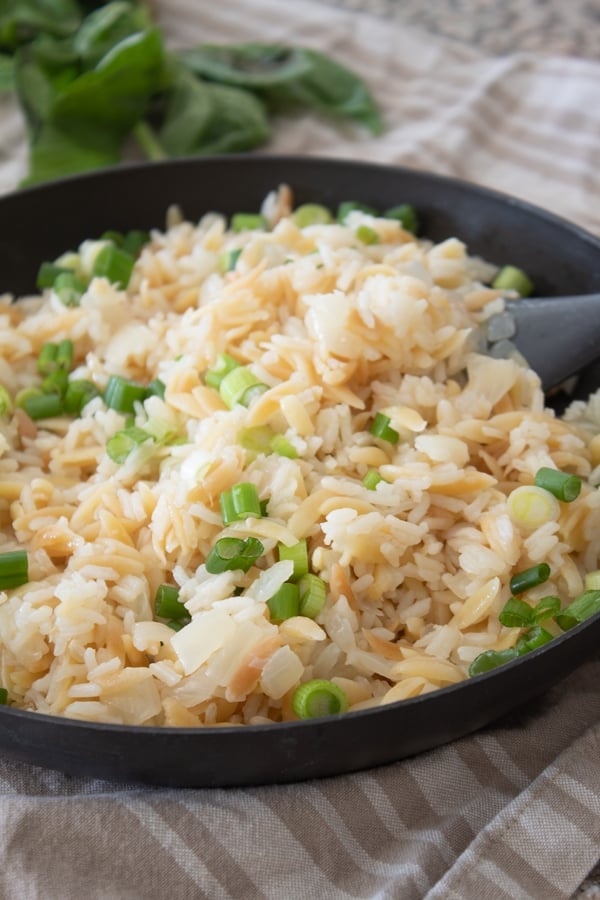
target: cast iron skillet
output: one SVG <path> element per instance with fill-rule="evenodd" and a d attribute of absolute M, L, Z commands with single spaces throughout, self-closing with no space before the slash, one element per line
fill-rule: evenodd
<path fill-rule="evenodd" d="M 335 207 L 340 200 L 358 200 L 382 209 L 406 201 L 418 207 L 425 234 L 436 240 L 458 235 L 471 250 L 498 264 L 511 263 L 528 270 L 541 297 L 600 291 L 600 241 L 580 229 L 523 202 L 459 181 L 407 169 L 315 158 L 239 156 L 151 164 L 108 170 L 29 189 L 0 199 L 0 290 L 19 294 L 34 290 L 38 264 L 108 229 L 163 227 L 166 208 L 176 202 L 192 220 L 210 209 L 225 212 L 256 211 L 266 193 L 284 181 L 292 186 L 297 202 L 316 201 Z M 7 757 L 75 774 L 172 786 L 227 786 L 286 782 L 344 773 L 394 761 L 443 744 L 482 727 L 512 709 L 531 700 L 571 672 L 597 649 L 600 639 L 600 616 L 596 616 L 541 648 L 488 674 L 400 703 L 328 719 L 238 728 L 174 729 L 93 724 L 4 708 L 0 709 L 0 751 Z M 592 368 L 584 379 L 586 391 L 600 384 L 600 375 Z"/>

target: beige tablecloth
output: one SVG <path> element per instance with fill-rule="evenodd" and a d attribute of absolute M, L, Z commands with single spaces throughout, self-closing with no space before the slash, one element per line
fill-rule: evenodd
<path fill-rule="evenodd" d="M 222 790 L 160 790 L 89 781 L 0 760 L 0 863 L 0 895 L 5 898 L 56 900 L 85 897 L 112 900 L 146 898 L 403 898 L 486 900 L 570 897 L 596 862 L 600 852 L 600 657 L 583 663 L 572 676 L 535 703 L 469 738 L 382 769 L 301 785 Z M 514 54 L 488 59 L 474 49 L 365 14 L 305 0 L 232 0 L 218 4 L 200 4 L 190 0 L 158 0 L 154 6 L 173 45 L 189 45 L 195 41 L 276 40 L 322 48 L 363 74 L 385 112 L 386 133 L 378 138 L 311 118 L 282 119 L 267 152 L 306 153 L 396 163 L 456 175 L 530 200 L 600 232 L 600 63 L 550 55 Z M 24 171 L 26 156 L 22 126 L 17 109 L 5 98 L 0 104 L 0 191 L 10 190 Z"/>

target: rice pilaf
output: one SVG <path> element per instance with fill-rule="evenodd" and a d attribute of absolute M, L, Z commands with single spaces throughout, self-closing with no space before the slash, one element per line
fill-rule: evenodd
<path fill-rule="evenodd" d="M 221 214 L 206 214 L 196 226 L 170 210 L 166 232 L 156 230 L 140 253 L 125 291 L 104 277 L 92 278 L 77 305 L 65 306 L 53 288 L 2 307 L 0 379 L 12 401 L 25 389 L 39 387 L 38 357 L 44 345 L 72 341 L 74 357 L 70 378 L 93 383 L 98 391 L 75 417 L 64 414 L 33 420 L 20 408 L 8 409 L 0 421 L 1 554 L 24 547 L 29 561 L 28 582 L 0 593 L 0 679 L 11 704 L 28 710 L 102 722 L 186 727 L 270 723 L 294 719 L 293 694 L 303 682 L 323 678 L 340 688 L 351 710 L 405 699 L 462 681 L 481 653 L 513 649 L 523 629 L 503 625 L 498 617 L 510 598 L 513 575 L 545 562 L 551 575 L 522 595 L 530 606 L 555 595 L 564 607 L 584 591 L 586 574 L 599 567 L 600 493 L 594 489 L 600 452 L 582 408 L 563 420 L 546 408 L 538 377 L 517 359 L 496 359 L 477 351 L 474 336 L 482 322 L 503 309 L 503 293 L 490 287 L 496 268 L 470 255 L 456 237 L 436 245 L 405 230 L 399 222 L 356 209 L 343 220 L 299 226 L 294 218 L 291 191 L 283 186 L 265 200 L 262 211 L 270 227 L 233 231 Z M 510 499 L 544 467 L 574 473 L 583 481 L 576 501 L 551 503 L 539 522 L 518 516 Z M 270 600 L 299 579 L 291 548 L 306 546 L 309 572 L 326 586 L 321 608 L 291 607 L 292 615 L 276 612 Z M 112 376 L 145 386 L 157 379 L 165 389 L 135 402 L 132 415 L 106 405 L 103 395 Z M 244 566 L 207 572 L 207 558 L 225 537 L 241 552 L 252 537 L 261 551 Z M 223 521 L 223 496 L 238 486 L 254 486 L 261 510 Z M 218 365 L 244 371 L 249 394 L 223 397 Z M 184 615 L 157 615 L 156 596 L 162 585 L 173 587 Z M 101 250 L 102 242 L 86 242 L 77 252 L 82 264 Z M 122 434 L 136 435 L 120 454 L 107 451 Z M 551 619 L 543 625 L 552 636 L 561 630 Z M 371 430 L 378 413 L 384 430 Z"/>

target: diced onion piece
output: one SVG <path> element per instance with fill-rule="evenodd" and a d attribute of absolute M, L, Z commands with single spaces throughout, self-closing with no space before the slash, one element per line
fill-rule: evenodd
<path fill-rule="evenodd" d="M 182 665 L 186 676 L 200 667 L 214 652 L 222 647 L 233 634 L 236 626 L 232 618 L 227 614 L 218 610 L 210 610 L 196 616 L 190 623 L 171 637 L 171 645 Z"/>
<path fill-rule="evenodd" d="M 299 657 L 286 645 L 277 650 L 266 663 L 262 671 L 260 682 L 260 686 L 264 693 L 273 699 L 279 699 L 298 682 L 304 671 L 304 667 Z"/>
<path fill-rule="evenodd" d="M 513 490 L 507 499 L 508 512 L 513 523 L 527 530 L 533 530 L 551 521 L 555 521 L 561 512 L 558 500 L 545 489 L 534 486 L 523 485 Z"/>

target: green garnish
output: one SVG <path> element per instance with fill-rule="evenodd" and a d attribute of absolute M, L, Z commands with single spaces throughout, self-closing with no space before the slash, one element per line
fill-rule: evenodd
<path fill-rule="evenodd" d="M 6 590 L 24 585 L 29 581 L 28 566 L 28 556 L 26 550 L 16 550 L 0 554 L 0 590 Z"/>
<path fill-rule="evenodd" d="M 308 618 L 315 619 L 322 610 L 326 600 L 327 587 L 324 581 L 319 577 L 312 573 L 307 573 L 301 577 L 298 582 L 299 596 L 300 601 L 299 608 L 299 614 Z"/>
<path fill-rule="evenodd" d="M 240 570 L 246 573 L 250 568 L 264 552 L 264 546 L 258 539 L 251 537 L 244 539 L 232 537 L 224 537 L 219 539 L 209 553 L 205 562 L 206 570 L 211 574 L 217 574 L 222 572 Z"/>
<path fill-rule="evenodd" d="M 407 231 L 416 235 L 419 229 L 419 222 L 417 213 L 414 207 L 408 204 L 400 204 L 385 211 L 383 215 L 385 218 L 398 220 L 403 228 Z"/>
<path fill-rule="evenodd" d="M 600 590 L 587 590 L 582 593 L 558 614 L 555 616 L 555 620 L 563 630 L 567 630 L 586 620 L 600 611 Z"/>
<path fill-rule="evenodd" d="M 369 226 L 363 224 L 357 227 L 355 234 L 365 245 L 372 245 L 379 242 L 379 236 L 377 232 Z"/>
<path fill-rule="evenodd" d="M 108 381 L 104 394 L 104 401 L 108 407 L 122 413 L 133 413 L 135 409 L 135 404 L 143 402 L 148 397 L 148 390 L 146 386 L 140 384 L 117 375 L 111 375 Z"/>
<path fill-rule="evenodd" d="M 299 589 L 297 584 L 285 582 L 272 597 L 267 600 L 267 608 L 268 606 L 271 622 L 278 623 L 298 615 L 299 611 Z"/>
<path fill-rule="evenodd" d="M 185 617 L 189 616 L 188 611 L 183 603 L 179 599 L 179 588 L 172 585 L 160 584 L 157 590 L 155 598 L 155 611 L 157 616 L 174 620 L 180 620 Z"/>
<path fill-rule="evenodd" d="M 510 589 L 513 594 L 517 594 L 522 593 L 543 583 L 549 579 L 551 570 L 549 565 L 545 563 L 541 563 L 516 574 L 511 577 L 510 584 Z"/>
<path fill-rule="evenodd" d="M 394 444 L 398 442 L 400 436 L 398 432 L 390 426 L 391 418 L 382 413 L 377 412 L 369 431 L 376 437 Z"/>
<path fill-rule="evenodd" d="M 253 400 L 269 388 L 264 384 L 245 366 L 236 366 L 222 377 L 219 386 L 219 392 L 225 404 L 231 409 L 238 403 L 248 407 Z"/>
<path fill-rule="evenodd" d="M 261 214 L 245 213 L 240 212 L 234 214 L 231 218 L 231 228 L 236 233 L 249 230 L 266 230 L 268 226 L 266 219 Z"/>
<path fill-rule="evenodd" d="M 497 275 L 492 283 L 492 287 L 499 290 L 514 290 L 522 297 L 528 297 L 533 291 L 533 284 L 525 272 L 514 266 L 508 265 L 503 267 Z"/>
<path fill-rule="evenodd" d="M 301 578 L 309 572 L 308 548 L 306 539 L 302 539 L 298 542 L 289 547 L 280 542 L 277 546 L 279 560 L 291 560 L 294 566 L 291 580 L 297 580 Z"/>
<path fill-rule="evenodd" d="M 44 393 L 40 390 L 32 389 L 23 392 L 16 397 L 16 405 L 23 409 L 32 420 L 46 419 L 56 417 L 62 415 L 64 411 L 63 400 L 59 393 Z"/>
<path fill-rule="evenodd" d="M 302 228 L 318 224 L 328 224 L 332 222 L 333 218 L 329 209 L 321 204 L 311 203 L 307 203 L 297 207 L 294 211 L 292 217 L 298 227 Z"/>
<path fill-rule="evenodd" d="M 384 480 L 377 470 L 373 469 L 369 469 L 362 480 L 363 485 L 370 490 L 375 490 L 378 484 Z"/>
<path fill-rule="evenodd" d="M 95 397 L 100 396 L 100 393 L 96 387 L 91 381 L 84 379 L 75 379 L 69 381 L 67 385 L 63 400 L 65 413 L 79 415 L 85 406 Z"/>
<path fill-rule="evenodd" d="M 295 690 L 292 700 L 292 709 L 300 719 L 306 719 L 319 718 L 346 712 L 349 707 L 349 701 L 344 691 L 332 682 L 324 679 L 315 679 L 302 684 Z"/>
<path fill-rule="evenodd" d="M 259 518 L 263 515 L 257 489 L 253 483 L 238 483 L 229 490 L 220 494 L 219 501 L 224 525 L 251 517 Z"/>
<path fill-rule="evenodd" d="M 537 472 L 535 476 L 535 485 L 548 491 L 552 494 L 559 500 L 563 502 L 572 502 L 578 497 L 581 489 L 581 479 L 577 476 L 547 467 L 542 467 Z"/>
<path fill-rule="evenodd" d="M 126 289 L 129 283 L 135 262 L 134 257 L 129 253 L 120 249 L 113 244 L 106 244 L 98 253 L 94 261 L 92 269 L 92 277 L 104 277 L 110 282 L 117 285 L 122 290 Z"/>
<path fill-rule="evenodd" d="M 133 425 L 115 433 L 108 441 L 106 447 L 107 453 L 110 459 L 116 463 L 121 464 L 125 462 L 132 451 L 138 446 L 150 440 L 154 440 L 153 436 L 143 429 L 137 426 Z"/>
<path fill-rule="evenodd" d="M 234 369 L 239 367 L 240 363 L 228 354 L 223 352 L 218 354 L 215 364 L 211 369 L 207 370 L 205 377 L 205 382 L 208 386 L 219 389 L 222 381 L 225 376 Z"/>
<path fill-rule="evenodd" d="M 80 300 L 87 287 L 86 282 L 79 276 L 71 272 L 62 272 L 56 276 L 52 287 L 64 306 L 71 307 L 79 306 Z"/>

